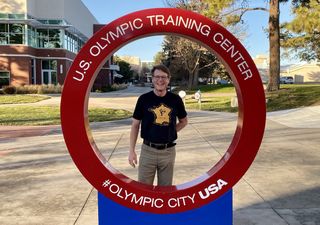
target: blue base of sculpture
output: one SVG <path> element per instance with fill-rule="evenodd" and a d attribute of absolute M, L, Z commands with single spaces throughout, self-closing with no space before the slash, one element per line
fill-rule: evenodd
<path fill-rule="evenodd" d="M 210 203 L 199 208 L 180 213 L 170 214 L 157 214 L 142 212 L 128 208 L 114 202 L 100 193 L 98 193 L 98 203 L 99 225 L 127 225 L 131 224 L 144 225 L 165 225 L 163 224 L 173 225 L 232 225 L 232 189 L 231 189 L 221 197 Z"/>

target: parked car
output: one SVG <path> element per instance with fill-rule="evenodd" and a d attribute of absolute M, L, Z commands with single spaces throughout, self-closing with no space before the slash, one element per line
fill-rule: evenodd
<path fill-rule="evenodd" d="M 223 79 L 219 77 L 215 79 L 214 83 L 217 84 L 226 84 L 230 83 L 230 81 Z"/>
<path fill-rule="evenodd" d="M 282 76 L 284 77 L 280 77 L 280 83 L 283 84 L 293 84 L 294 82 L 294 80 L 292 76 Z"/>

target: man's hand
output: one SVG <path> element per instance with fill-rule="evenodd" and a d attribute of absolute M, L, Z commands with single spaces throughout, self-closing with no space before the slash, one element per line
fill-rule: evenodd
<path fill-rule="evenodd" d="M 138 162 L 137 160 L 137 156 L 135 152 L 133 151 L 129 151 L 129 153 L 128 160 L 130 165 L 134 168 L 136 167 L 134 166 L 136 166 Z"/>
<path fill-rule="evenodd" d="M 138 134 L 139 133 L 140 123 L 142 121 L 133 118 L 132 123 L 130 135 L 130 141 L 129 154 L 128 158 L 129 164 L 133 167 L 135 167 L 136 166 L 138 162 L 137 161 L 137 156 L 135 152 L 135 148 Z"/>

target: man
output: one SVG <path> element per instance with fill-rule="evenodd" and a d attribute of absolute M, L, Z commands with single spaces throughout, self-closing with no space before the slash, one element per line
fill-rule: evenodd
<path fill-rule="evenodd" d="M 152 73 L 152 81 L 154 86 L 154 90 L 140 96 L 137 102 L 133 116 L 133 120 L 130 135 L 130 145 L 128 161 L 131 166 L 135 167 L 138 163 L 135 149 L 137 138 L 141 123 L 141 138 L 143 138 L 143 143 L 140 155 L 138 173 L 138 180 L 143 183 L 153 185 L 154 178 L 157 171 L 158 185 L 161 186 L 168 186 L 172 185 L 175 156 L 175 144 L 174 142 L 177 138 L 177 132 L 184 128 L 188 122 L 185 108 L 181 98 L 177 95 L 167 91 L 167 88 L 170 81 L 170 71 L 166 66 L 162 65 L 153 66 Z"/>

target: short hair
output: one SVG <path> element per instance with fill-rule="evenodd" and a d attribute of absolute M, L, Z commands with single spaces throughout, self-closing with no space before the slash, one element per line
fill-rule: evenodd
<path fill-rule="evenodd" d="M 171 75 L 170 70 L 165 65 L 161 64 L 160 64 L 158 65 L 153 66 L 152 71 L 151 69 L 152 76 L 154 75 L 154 71 L 156 70 L 160 70 L 166 73 L 170 79 Z"/>

